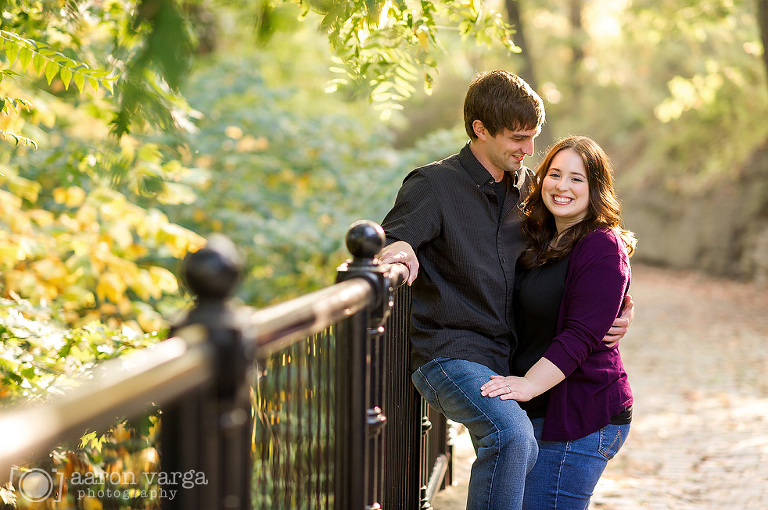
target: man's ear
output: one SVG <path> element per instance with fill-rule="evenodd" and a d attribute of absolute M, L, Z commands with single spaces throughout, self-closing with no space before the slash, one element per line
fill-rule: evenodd
<path fill-rule="evenodd" d="M 474 120 L 472 124 L 473 130 L 476 136 L 481 140 L 485 141 L 489 135 L 482 121 L 478 120 Z"/>

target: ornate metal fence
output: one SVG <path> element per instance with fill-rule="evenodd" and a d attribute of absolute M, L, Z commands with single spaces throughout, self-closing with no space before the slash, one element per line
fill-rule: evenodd
<path fill-rule="evenodd" d="M 184 261 L 185 282 L 197 297 L 195 309 L 171 329 L 170 339 L 142 351 L 105 363 L 74 392 L 44 405 L 4 409 L 0 415 L 0 473 L 9 472 L 15 464 L 46 453 L 59 442 L 79 437 L 84 431 L 109 427 L 117 416 L 130 417 L 142 413 L 151 402 L 162 408 L 161 467 L 165 473 L 202 474 L 206 483 L 190 483 L 183 477 L 166 477 L 163 488 L 178 496 L 160 502 L 160 507 L 192 510 L 262 508 L 425 509 L 438 488 L 450 481 L 450 448 L 447 424 L 441 415 L 429 411 L 410 383 L 408 335 L 411 289 L 403 284 L 408 274 L 404 265 L 380 266 L 375 258 L 385 239 L 379 226 L 370 222 L 357 222 L 349 231 L 346 244 L 354 257 L 338 269 L 337 284 L 263 310 L 229 306 L 227 299 L 237 285 L 240 270 L 236 248 L 226 239 L 212 236 L 207 246 Z"/>

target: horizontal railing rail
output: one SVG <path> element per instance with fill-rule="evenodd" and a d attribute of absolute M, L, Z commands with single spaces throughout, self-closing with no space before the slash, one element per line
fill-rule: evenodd
<path fill-rule="evenodd" d="M 0 472 L 47 455 L 58 443 L 78 438 L 87 430 L 104 430 L 115 423 L 116 417 L 131 418 L 146 412 L 154 405 L 162 409 L 161 468 L 175 472 L 199 471 L 209 475 L 209 483 L 183 492 L 183 496 L 162 504 L 163 508 L 250 508 L 252 493 L 251 480 L 252 402 L 248 390 L 254 382 L 253 369 L 264 361 L 317 334 L 337 336 L 335 365 L 343 365 L 336 377 L 335 440 L 343 442 L 333 463 L 336 479 L 332 503 L 334 508 L 373 507 L 389 496 L 388 508 L 426 508 L 432 495 L 446 472 L 445 440 L 437 453 L 424 453 L 427 431 L 422 425 L 422 402 L 407 379 L 410 292 L 395 293 L 407 280 L 408 268 L 402 264 L 380 265 L 374 259 L 384 240 L 370 238 L 371 223 L 364 223 L 348 234 L 347 243 L 355 258 L 339 268 L 339 283 L 277 305 L 258 310 L 246 306 L 230 307 L 226 302 L 239 279 L 239 262 L 233 245 L 223 238 L 212 238 L 206 247 L 184 260 L 184 277 L 196 297 L 196 307 L 170 331 L 170 338 L 147 348 L 97 365 L 92 372 L 73 380 L 73 390 L 48 402 L 14 406 L 0 410 Z M 391 407 L 394 417 L 412 422 L 405 429 L 380 429 L 387 423 L 386 410 Z M 396 454 L 415 456 L 406 480 L 400 480 L 403 458 L 388 458 Z M 382 337 L 395 297 L 399 296 L 395 322 Z M 439 462 L 437 469 L 426 470 L 422 453 Z M 427 480 L 429 472 L 440 472 L 439 480 Z M 358 495 L 360 484 L 373 487 Z M 380 347 L 383 337 L 388 344 L 385 350 Z"/>
<path fill-rule="evenodd" d="M 192 346 L 182 338 L 174 337 L 144 349 L 100 364 L 92 373 L 74 380 L 75 387 L 65 395 L 48 402 L 4 409 L 0 415 L 0 473 L 8 473 L 11 466 L 30 460 L 30 451 L 45 456 L 59 442 L 79 438 L 86 429 L 99 429 L 113 425 L 117 416 L 135 416 L 145 411 L 153 403 L 163 405 L 210 381 L 212 374 L 210 345 L 202 344 Z"/>

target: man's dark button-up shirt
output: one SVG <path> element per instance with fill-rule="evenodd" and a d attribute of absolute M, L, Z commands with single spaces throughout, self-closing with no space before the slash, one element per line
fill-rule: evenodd
<path fill-rule="evenodd" d="M 460 153 L 412 171 L 405 179 L 392 209 L 382 222 L 389 243 L 400 240 L 409 243 L 416 252 L 420 265 L 418 277 L 412 287 L 411 362 L 412 371 L 437 356 L 478 362 L 503 375 L 509 375 L 508 361 L 515 345 L 512 301 L 516 260 L 525 247 L 520 227 L 521 215 L 517 207 L 520 196 L 519 188 L 526 189 L 530 176 L 525 168 L 505 180 L 508 186 L 500 217 L 493 177 L 475 157 L 467 144 Z"/>

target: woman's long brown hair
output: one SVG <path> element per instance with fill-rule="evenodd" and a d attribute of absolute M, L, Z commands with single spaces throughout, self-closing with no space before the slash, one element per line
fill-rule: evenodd
<path fill-rule="evenodd" d="M 599 145 L 590 138 L 583 136 L 569 136 L 558 141 L 552 146 L 544 160 L 539 166 L 531 183 L 527 197 L 520 206 L 526 217 L 523 223 L 523 232 L 529 244 L 529 248 L 521 255 L 520 263 L 526 268 L 537 267 L 560 259 L 570 253 L 574 246 L 589 233 L 600 228 L 612 229 L 617 232 L 624 243 L 630 257 L 634 251 L 637 242 L 634 233 L 622 227 L 621 214 L 621 206 L 614 189 L 613 166 L 608 157 Z M 555 155 L 565 149 L 572 149 L 582 158 L 587 176 L 589 191 L 589 202 L 586 215 L 583 220 L 565 230 L 554 248 L 549 245 L 558 235 L 555 225 L 554 217 L 544 204 L 541 193 L 543 180 L 547 173 Z"/>

